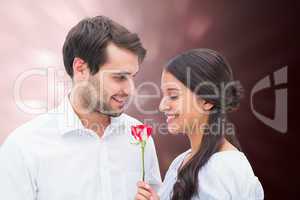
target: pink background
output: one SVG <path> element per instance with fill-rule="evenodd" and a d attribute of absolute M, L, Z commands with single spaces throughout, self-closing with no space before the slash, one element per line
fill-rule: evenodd
<path fill-rule="evenodd" d="M 169 58 L 186 49 L 201 47 L 215 49 L 225 55 L 231 64 L 236 78 L 240 80 L 246 89 L 246 95 L 239 112 L 233 114 L 232 119 L 236 126 L 243 149 L 264 187 L 267 199 L 295 199 L 297 182 L 295 178 L 299 167 L 294 160 L 299 158 L 296 147 L 299 138 L 296 134 L 295 118 L 296 110 L 289 110 L 289 120 L 288 133 L 282 134 L 265 125 L 256 118 L 251 111 L 249 102 L 251 89 L 260 79 L 285 66 L 289 66 L 289 109 L 295 100 L 297 94 L 292 92 L 297 88 L 293 82 L 297 72 L 295 66 L 298 62 L 299 33 L 296 35 L 297 3 L 292 1 L 261 1 L 257 0 L 247 1 L 222 0 L 218 1 L 206 0 L 176 0 L 152 1 L 130 0 L 125 1 L 117 0 L 92 0 L 60 1 L 56 0 L 48 1 L 23 1 L 11 0 L 1 4 L 0 11 L 1 15 L 0 20 L 1 27 L 0 38 L 1 79 L 0 84 L 1 98 L 0 111 L 0 143 L 2 143 L 8 134 L 21 124 L 33 118 L 34 114 L 25 113 L 17 107 L 14 97 L 14 89 L 16 81 L 22 72 L 35 68 L 42 69 L 53 67 L 58 71 L 63 69 L 61 50 L 64 39 L 69 29 L 85 16 L 105 15 L 119 22 L 139 34 L 149 52 L 137 78 L 137 85 L 148 79 L 160 84 L 160 74 L 164 64 Z M 158 152 L 161 170 L 163 175 L 172 160 L 180 153 L 188 148 L 188 141 L 180 136 L 161 135 L 156 131 L 154 137 Z M 44 105 L 47 99 L 47 78 L 42 76 L 32 76 L 24 81 L 21 90 L 22 99 L 29 105 L 36 107 Z M 274 94 L 272 90 L 268 90 L 257 95 L 255 105 L 265 115 L 272 117 L 274 106 Z M 163 122 L 162 114 L 143 115 L 132 105 L 127 112 L 140 119 L 151 118 L 158 122 Z M 160 98 L 142 101 L 144 109 L 157 108 Z M 62 98 L 63 92 L 57 92 L 58 96 L 49 100 L 51 108 Z M 67 76 L 58 79 L 68 81 Z M 145 92 L 151 94 L 151 90 L 146 88 Z"/>

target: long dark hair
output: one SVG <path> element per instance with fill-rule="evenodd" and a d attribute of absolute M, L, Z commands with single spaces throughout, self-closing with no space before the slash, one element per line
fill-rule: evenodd
<path fill-rule="evenodd" d="M 217 52 L 207 49 L 194 49 L 183 53 L 170 60 L 165 70 L 174 76 L 198 96 L 214 105 L 212 109 L 209 112 L 208 126 L 217 123 L 220 127 L 215 131 L 208 129 L 203 136 L 200 147 L 197 152 L 189 161 L 186 165 L 182 167 L 178 173 L 177 180 L 173 187 L 172 200 L 190 200 L 193 196 L 198 194 L 198 172 L 207 162 L 212 155 L 219 150 L 220 147 L 225 138 L 231 143 L 239 149 L 240 149 L 239 143 L 233 132 L 229 134 L 221 128 L 224 127 L 221 123 L 228 123 L 226 115 L 229 111 L 235 110 L 239 105 L 240 99 L 242 95 L 242 88 L 238 82 L 234 81 L 231 68 L 224 58 Z M 212 83 L 210 84 L 201 84 L 202 83 Z M 211 87 L 213 83 L 215 87 Z M 219 95 L 215 95 L 217 91 Z"/>

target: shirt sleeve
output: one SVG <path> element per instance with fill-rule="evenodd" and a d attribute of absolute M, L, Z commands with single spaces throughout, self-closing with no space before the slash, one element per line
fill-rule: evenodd
<path fill-rule="evenodd" d="M 157 156 L 154 142 L 152 137 L 150 137 L 146 147 L 146 152 L 149 160 L 148 161 L 149 164 L 146 169 L 147 169 L 145 176 L 146 182 L 152 186 L 155 190 L 156 191 L 158 191 L 162 184 L 161 176 L 160 171 L 158 160 Z"/>
<path fill-rule="evenodd" d="M 32 179 L 28 168 L 25 163 L 24 157 L 21 150 L 14 140 L 13 138 L 8 137 L 4 144 L 0 148 L 0 191 L 1 189 L 0 195 L 0 199 L 11 200 L 35 200 L 35 194 Z"/>

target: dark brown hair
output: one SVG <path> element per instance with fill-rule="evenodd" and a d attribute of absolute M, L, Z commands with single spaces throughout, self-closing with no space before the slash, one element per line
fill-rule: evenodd
<path fill-rule="evenodd" d="M 132 52 L 138 56 L 140 62 L 142 62 L 146 54 L 146 51 L 143 46 L 137 34 L 129 32 L 126 28 L 110 19 L 104 16 L 98 16 L 91 18 L 86 18 L 82 20 L 70 30 L 65 40 L 63 47 L 63 59 L 65 68 L 70 77 L 73 77 L 73 61 L 76 56 L 84 60 L 88 65 L 90 69 L 92 74 L 94 74 L 98 72 L 101 65 L 106 62 L 106 48 L 108 43 L 111 42 L 118 46 L 118 47 L 126 49 Z"/>

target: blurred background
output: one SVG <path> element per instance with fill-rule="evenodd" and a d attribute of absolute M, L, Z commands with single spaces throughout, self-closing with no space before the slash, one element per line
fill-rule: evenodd
<path fill-rule="evenodd" d="M 147 57 L 138 76 L 136 86 L 145 81 L 153 81 L 159 85 L 161 72 L 164 65 L 169 58 L 185 50 L 193 48 L 210 48 L 221 52 L 228 60 L 232 67 L 236 79 L 240 80 L 246 92 L 239 111 L 232 114 L 231 118 L 236 126 L 237 135 L 241 143 L 243 150 L 264 187 L 266 199 L 297 199 L 299 182 L 299 137 L 296 126 L 297 114 L 296 100 L 299 96 L 296 82 L 299 72 L 299 21 L 300 17 L 298 13 L 300 8 L 298 1 L 260 0 L 239 1 L 235 0 L 175 0 L 153 1 L 131 0 L 70 0 L 60 1 L 56 0 L 48 1 L 33 0 L 21 1 L 13 0 L 7 1 L 1 0 L 0 17 L 1 30 L 0 35 L 0 46 L 1 74 L 0 89 L 1 93 L 0 116 L 0 144 L 4 141 L 8 134 L 23 123 L 33 118 L 38 114 L 47 111 L 42 109 L 36 113 L 25 112 L 20 107 L 20 102 L 25 102 L 26 106 L 33 108 L 53 107 L 59 102 L 65 93 L 64 88 L 69 86 L 70 81 L 64 73 L 61 50 L 66 35 L 70 28 L 84 17 L 99 15 L 105 15 L 122 24 L 130 30 L 139 34 L 148 52 Z M 274 78 L 271 78 L 271 87 L 256 93 L 253 97 L 253 104 L 257 112 L 272 119 L 275 115 L 275 90 L 282 89 L 288 89 L 288 107 L 283 108 L 288 114 L 286 130 L 282 133 L 265 124 L 254 115 L 250 102 L 251 91 L 260 80 L 269 75 L 273 77 L 273 72 L 285 68 L 287 72 L 287 81 L 279 86 L 274 85 Z M 177 155 L 189 148 L 188 140 L 181 136 L 173 136 L 159 133 L 157 129 L 154 135 L 161 171 L 163 177 L 171 162 Z M 150 119 L 157 123 L 163 122 L 164 117 L 159 113 L 144 115 L 132 104 L 127 113 L 141 120 Z M 143 100 L 141 106 L 146 110 L 152 110 L 158 107 L 160 97 Z M 145 86 L 142 92 L 149 94 L 155 92 Z M 53 81 L 59 84 L 59 88 L 51 88 Z M 20 93 L 15 94 L 16 88 L 19 88 Z"/>

